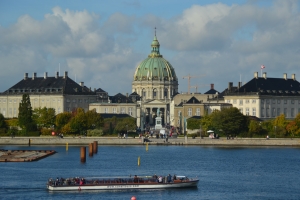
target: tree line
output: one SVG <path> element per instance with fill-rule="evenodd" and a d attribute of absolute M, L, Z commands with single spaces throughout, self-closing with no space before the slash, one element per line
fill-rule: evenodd
<path fill-rule="evenodd" d="M 271 137 L 299 137 L 300 133 L 300 113 L 292 120 L 287 120 L 284 114 L 279 115 L 274 119 L 263 121 L 252 117 L 243 115 L 235 106 L 230 108 L 224 108 L 221 110 L 215 110 L 210 114 L 206 114 L 199 119 L 191 118 L 187 120 L 187 129 L 195 130 L 200 130 L 201 127 L 201 132 L 204 136 L 208 130 L 212 130 L 220 136 L 225 136 L 229 135 L 243 137 L 265 137 L 268 135 Z M 200 131 L 198 133 L 199 136 Z"/>
<path fill-rule="evenodd" d="M 72 112 L 64 112 L 56 115 L 54 108 L 42 108 L 32 109 L 29 94 L 24 94 L 19 105 L 19 113 L 17 119 L 5 119 L 3 115 L 0 113 L 0 135 L 24 136 L 52 135 L 53 132 L 68 135 L 74 135 L 97 136 L 108 134 L 110 135 L 130 131 L 136 129 L 136 119 L 131 117 L 119 119 L 115 117 L 108 119 L 103 119 L 100 114 L 95 111 L 97 110 L 90 110 L 86 112 L 83 108 L 78 108 Z"/>

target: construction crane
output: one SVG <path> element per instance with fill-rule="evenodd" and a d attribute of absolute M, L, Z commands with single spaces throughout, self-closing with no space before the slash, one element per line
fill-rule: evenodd
<path fill-rule="evenodd" d="M 190 94 L 190 79 L 192 78 L 196 78 L 205 76 L 206 75 L 196 76 L 190 76 L 190 73 L 188 76 L 184 76 L 183 79 L 188 79 L 188 94 Z"/>
<path fill-rule="evenodd" d="M 203 85 L 197 86 L 199 85 L 194 86 L 190 86 L 190 88 L 195 88 L 196 89 L 196 93 L 197 93 L 197 89 L 200 87 L 202 87 L 211 86 L 209 84 L 205 84 Z"/>

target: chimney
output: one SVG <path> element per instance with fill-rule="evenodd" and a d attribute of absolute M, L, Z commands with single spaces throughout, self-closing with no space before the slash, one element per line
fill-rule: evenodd
<path fill-rule="evenodd" d="M 64 78 L 65 80 L 68 76 L 68 72 L 66 70 L 64 73 Z"/>
<path fill-rule="evenodd" d="M 284 79 L 287 80 L 287 73 L 284 73 L 283 76 Z"/>
<path fill-rule="evenodd" d="M 80 86 L 83 87 L 84 87 L 84 82 L 80 82 Z"/>
<path fill-rule="evenodd" d="M 296 75 L 294 74 L 292 74 L 292 78 L 295 82 L 296 78 Z"/>
<path fill-rule="evenodd" d="M 47 72 L 44 72 L 44 79 L 47 79 Z"/>
<path fill-rule="evenodd" d="M 263 78 L 266 79 L 267 79 L 267 78 L 266 74 L 268 73 L 264 72 L 263 73 Z"/>
<path fill-rule="evenodd" d="M 238 82 L 238 87 L 239 89 L 242 85 L 242 82 Z"/>
<path fill-rule="evenodd" d="M 28 73 L 25 73 L 24 76 L 24 80 L 27 80 L 28 78 Z"/>
<path fill-rule="evenodd" d="M 214 88 L 214 84 L 212 83 L 211 85 L 210 83 L 211 86 L 212 91 Z"/>
<path fill-rule="evenodd" d="M 36 77 L 36 73 L 34 71 L 32 79 L 33 81 Z"/>
<path fill-rule="evenodd" d="M 55 78 L 57 79 L 59 76 L 59 72 L 56 72 L 56 74 Z"/>
<path fill-rule="evenodd" d="M 258 79 L 258 72 L 254 72 L 254 78 Z"/>
<path fill-rule="evenodd" d="M 228 91 L 231 91 L 233 84 L 232 82 L 229 82 L 228 87 Z"/>

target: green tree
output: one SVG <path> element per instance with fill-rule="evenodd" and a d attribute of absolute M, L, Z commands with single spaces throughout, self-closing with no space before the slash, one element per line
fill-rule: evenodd
<path fill-rule="evenodd" d="M 90 129 L 98 128 L 102 126 L 103 124 L 103 118 L 99 115 L 101 114 L 97 113 L 95 109 L 91 110 L 90 110 L 85 113 L 86 118 L 87 122 L 87 128 Z"/>
<path fill-rule="evenodd" d="M 290 132 L 292 137 L 294 137 L 294 135 L 298 135 L 298 133 L 299 127 L 298 127 L 296 122 L 295 121 L 291 121 L 288 125 L 287 123 L 286 129 L 289 133 Z"/>
<path fill-rule="evenodd" d="M 260 122 L 254 120 L 250 120 L 249 127 L 248 125 L 249 131 L 250 133 L 259 134 L 261 130 L 261 127 Z"/>
<path fill-rule="evenodd" d="M 191 129 L 192 130 L 196 129 L 200 129 L 200 120 L 198 119 L 193 118 L 189 118 L 188 120 L 187 118 L 187 129 Z"/>
<path fill-rule="evenodd" d="M 220 111 L 218 112 L 214 112 L 211 114 L 212 122 L 212 126 L 218 131 L 222 131 L 226 134 L 238 134 L 247 128 L 246 122 L 247 122 L 246 118 L 237 108 L 233 107 L 229 108 L 224 108 Z"/>
<path fill-rule="evenodd" d="M 84 134 L 86 131 L 88 127 L 87 124 L 87 120 L 86 118 L 84 109 L 80 108 L 77 108 L 75 115 L 71 120 L 70 123 L 70 127 L 72 130 L 72 131 L 77 133 Z"/>
<path fill-rule="evenodd" d="M 200 119 L 201 130 L 202 129 L 204 134 L 205 133 L 212 127 L 212 119 L 210 115 L 206 114 Z"/>
<path fill-rule="evenodd" d="M 125 131 L 136 130 L 136 119 L 131 117 L 125 117 L 127 118 L 119 119 L 116 126 L 115 127 L 115 131 L 121 132 L 119 131 Z"/>
<path fill-rule="evenodd" d="M 7 128 L 7 127 L 4 116 L 2 116 L 4 115 L 0 113 L 0 128 Z"/>
<path fill-rule="evenodd" d="M 67 112 L 65 112 L 58 114 L 56 117 L 55 124 L 57 129 L 60 130 L 67 124 L 68 124 L 72 117 L 72 114 Z"/>
<path fill-rule="evenodd" d="M 37 130 L 36 129 L 36 125 L 33 120 L 32 117 L 32 109 L 29 95 L 27 94 L 23 94 L 22 99 L 19 105 L 19 111 L 18 118 L 19 124 L 22 129 L 25 129 L 26 132 L 31 131 Z"/>
<path fill-rule="evenodd" d="M 276 137 L 279 136 L 279 137 L 286 136 L 286 128 L 287 122 L 285 118 L 285 116 L 286 115 L 282 114 L 280 115 L 274 120 L 273 124 L 274 128 L 274 132 Z"/>
<path fill-rule="evenodd" d="M 35 109 L 33 111 L 33 118 L 36 123 L 39 126 L 44 127 L 48 127 L 48 128 L 55 124 L 55 109 L 51 108 L 49 108 L 43 107 L 45 108 L 41 108 Z"/>

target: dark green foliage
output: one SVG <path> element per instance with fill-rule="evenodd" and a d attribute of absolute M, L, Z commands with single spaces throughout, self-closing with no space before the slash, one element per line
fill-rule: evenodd
<path fill-rule="evenodd" d="M 187 129 L 191 129 L 192 130 L 196 129 L 200 129 L 200 119 L 189 118 L 191 119 L 187 119 Z"/>
<path fill-rule="evenodd" d="M 36 125 L 33 120 L 32 117 L 32 109 L 30 101 L 30 98 L 28 94 L 23 94 L 22 100 L 19 105 L 19 114 L 18 116 L 19 124 L 21 128 L 26 130 L 26 132 L 33 131 L 37 130 L 36 129 Z"/>
<path fill-rule="evenodd" d="M 55 120 L 56 129 L 60 130 L 62 128 L 67 124 L 68 124 L 72 117 L 72 114 L 67 112 L 63 112 L 65 113 L 61 113 L 56 116 L 56 122 Z"/>
<path fill-rule="evenodd" d="M 246 118 L 237 108 L 233 107 L 229 108 L 225 108 L 220 111 L 216 112 L 213 112 L 211 115 L 212 123 L 212 127 L 216 130 L 221 132 L 225 134 L 233 134 L 237 135 L 238 134 L 247 128 L 247 126 L 246 122 L 247 122 Z"/>
<path fill-rule="evenodd" d="M 0 128 L 7 128 L 7 127 L 4 116 L 2 116 L 4 115 L 0 113 Z"/>
<path fill-rule="evenodd" d="M 35 109 L 33 111 L 33 118 L 36 124 L 40 127 L 48 127 L 46 128 L 52 127 L 55 123 L 55 109 L 51 108 L 49 108 L 43 107 L 45 108 L 41 108 Z"/>

